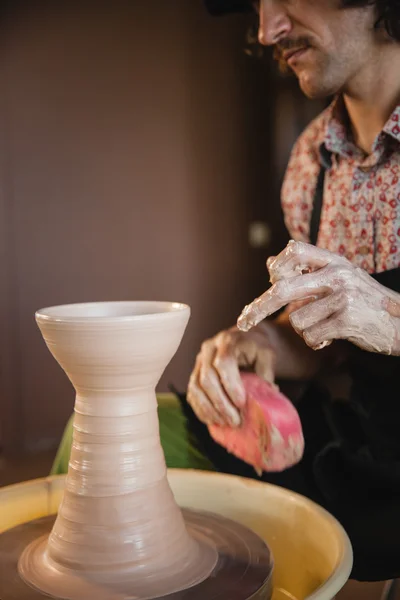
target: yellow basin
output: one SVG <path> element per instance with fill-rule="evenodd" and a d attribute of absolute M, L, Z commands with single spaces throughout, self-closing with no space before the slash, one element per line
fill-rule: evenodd
<path fill-rule="evenodd" d="M 179 506 L 214 512 L 233 519 L 251 528 L 266 540 L 272 551 L 275 563 L 273 600 L 332 600 L 348 579 L 352 566 L 352 551 L 348 537 L 338 522 L 324 510 L 307 499 L 278 487 L 259 482 L 226 475 L 199 471 L 172 469 L 167 475 Z M 56 513 L 63 494 L 65 476 L 54 476 L 0 488 L 0 532 L 33 519 Z"/>

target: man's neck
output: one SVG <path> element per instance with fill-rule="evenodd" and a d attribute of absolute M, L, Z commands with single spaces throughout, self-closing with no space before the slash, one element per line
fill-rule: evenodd
<path fill-rule="evenodd" d="M 355 144 L 367 154 L 371 153 L 374 141 L 385 125 L 393 111 L 400 102 L 400 44 L 388 43 L 381 51 L 377 59 L 369 64 L 367 69 L 357 74 L 343 93 L 343 97 L 350 121 Z"/>

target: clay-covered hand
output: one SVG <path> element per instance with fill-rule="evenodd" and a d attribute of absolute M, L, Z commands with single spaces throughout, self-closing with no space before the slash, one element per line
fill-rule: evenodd
<path fill-rule="evenodd" d="M 220 333 L 215 337 L 204 342 L 196 359 L 195 366 L 189 381 L 187 399 L 198 418 L 207 425 L 216 424 L 222 425 L 239 426 L 241 422 L 240 411 L 244 406 L 246 401 L 246 395 L 240 375 L 240 368 L 250 368 L 266 381 L 274 382 L 274 353 L 268 341 L 268 337 L 264 326 L 261 324 L 248 333 L 243 333 L 235 327 Z"/>
<path fill-rule="evenodd" d="M 290 313 L 290 320 L 293 327 L 304 339 L 309 346 L 315 349 L 320 349 L 336 339 L 345 339 L 365 350 L 386 354 L 400 355 L 400 295 L 386 288 L 377 282 L 364 270 L 354 266 L 346 259 L 328 251 L 300 242 L 291 241 L 282 253 L 267 262 L 272 287 L 243 310 L 238 320 L 238 328 L 243 331 L 248 331 L 268 316 L 292 302 L 304 301 L 305 305 Z"/>

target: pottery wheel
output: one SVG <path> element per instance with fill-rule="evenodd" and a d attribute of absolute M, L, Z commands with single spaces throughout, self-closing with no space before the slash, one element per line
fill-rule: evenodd
<path fill-rule="evenodd" d="M 272 561 L 269 549 L 262 539 L 249 529 L 233 521 L 213 514 L 198 512 L 182 509 L 188 531 L 194 538 L 210 540 L 218 550 L 218 562 L 210 577 L 197 586 L 163 597 L 172 600 L 237 600 L 270 600 L 272 593 Z M 20 555 L 28 545 L 36 539 L 50 533 L 56 516 L 48 516 L 21 525 L 0 534 L 0 600 L 42 600 L 49 597 L 31 588 L 19 577 L 17 565 Z M 120 598 L 133 599 L 138 597 L 133 590 L 127 590 Z"/>

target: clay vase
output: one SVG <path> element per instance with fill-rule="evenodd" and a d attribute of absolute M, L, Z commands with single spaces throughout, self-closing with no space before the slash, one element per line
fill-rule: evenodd
<path fill-rule="evenodd" d="M 44 339 L 51 353 L 65 371 L 76 391 L 73 444 L 64 494 L 54 526 L 49 537 L 35 541 L 22 554 L 19 565 L 20 574 L 30 585 L 50 595 L 75 600 L 126 598 L 150 598 L 168 594 L 198 584 L 210 574 L 218 560 L 214 547 L 190 535 L 168 484 L 165 460 L 160 442 L 155 388 L 165 368 L 178 349 L 190 316 L 190 308 L 183 304 L 155 302 L 111 302 L 71 305 L 49 308 L 37 312 L 36 319 Z"/>

